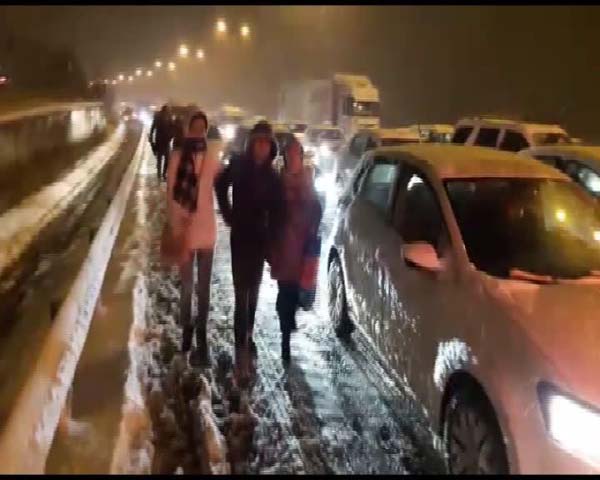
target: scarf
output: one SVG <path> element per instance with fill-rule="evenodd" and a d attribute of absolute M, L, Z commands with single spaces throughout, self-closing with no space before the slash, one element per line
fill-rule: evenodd
<path fill-rule="evenodd" d="M 173 192 L 173 199 L 185 209 L 192 213 L 196 211 L 198 192 L 198 183 L 199 179 L 196 174 L 194 162 L 194 157 L 197 153 L 206 152 L 206 142 L 204 138 L 185 138 L 182 145 L 180 162 L 177 171 Z"/>

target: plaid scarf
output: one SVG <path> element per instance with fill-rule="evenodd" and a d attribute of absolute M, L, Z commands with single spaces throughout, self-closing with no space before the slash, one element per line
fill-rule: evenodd
<path fill-rule="evenodd" d="M 206 151 L 206 142 L 204 138 L 185 138 L 183 142 L 181 157 L 176 176 L 175 183 L 173 190 L 173 199 L 189 212 L 195 212 L 197 207 L 198 185 L 198 177 L 195 170 L 194 159 L 195 154 Z"/>

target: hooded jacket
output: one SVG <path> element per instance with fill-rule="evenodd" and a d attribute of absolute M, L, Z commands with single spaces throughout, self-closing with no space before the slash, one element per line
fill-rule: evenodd
<path fill-rule="evenodd" d="M 215 183 L 216 196 L 220 210 L 224 220 L 231 228 L 232 242 L 253 249 L 260 247 L 264 252 L 264 247 L 278 238 L 283 221 L 284 196 L 280 178 L 272 165 L 277 153 L 277 146 L 271 132 L 270 126 L 257 124 L 251 134 L 244 153 L 232 157 L 228 166 L 224 168 Z M 257 166 L 252 155 L 253 145 L 257 135 L 268 135 L 271 140 L 271 150 L 268 160 L 262 166 Z M 231 185 L 233 204 L 229 201 L 228 190 Z"/>

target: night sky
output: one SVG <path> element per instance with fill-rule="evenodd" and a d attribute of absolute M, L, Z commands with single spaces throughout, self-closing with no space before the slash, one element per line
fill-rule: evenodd
<path fill-rule="evenodd" d="M 600 7 L 390 6 L 285 6 L 210 7 L 202 6 L 101 6 L 87 7 L 30 6 L 24 7 L 0 7 L 0 27 L 57 45 L 71 45 L 91 79 L 131 72 L 137 66 L 150 66 L 154 59 L 174 57 L 179 43 L 203 47 L 207 57 L 204 64 L 177 70 L 177 80 L 168 83 L 158 78 L 144 86 L 146 93 L 195 101 L 211 107 L 225 101 L 242 104 L 256 113 L 275 115 L 278 88 L 282 81 L 304 78 L 322 78 L 336 71 L 368 74 L 381 91 L 383 124 L 390 126 L 420 122 L 454 122 L 460 115 L 480 113 L 508 114 L 540 120 L 561 122 L 576 135 L 600 139 L 600 54 Z M 216 39 L 213 24 L 220 15 L 227 20 L 232 31 L 227 39 Z M 243 42 L 236 33 L 241 21 L 250 23 L 253 37 Z"/>

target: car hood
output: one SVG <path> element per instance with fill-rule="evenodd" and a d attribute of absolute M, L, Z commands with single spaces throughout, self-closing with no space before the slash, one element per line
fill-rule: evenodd
<path fill-rule="evenodd" d="M 600 284 L 598 280 L 553 284 L 536 284 L 522 281 L 506 280 L 491 280 L 488 276 L 488 291 L 508 312 L 517 329 L 524 333 L 541 355 L 553 377 L 549 379 L 557 382 L 593 403 L 600 404 L 600 382 L 598 382 L 598 369 L 600 365 Z"/>

